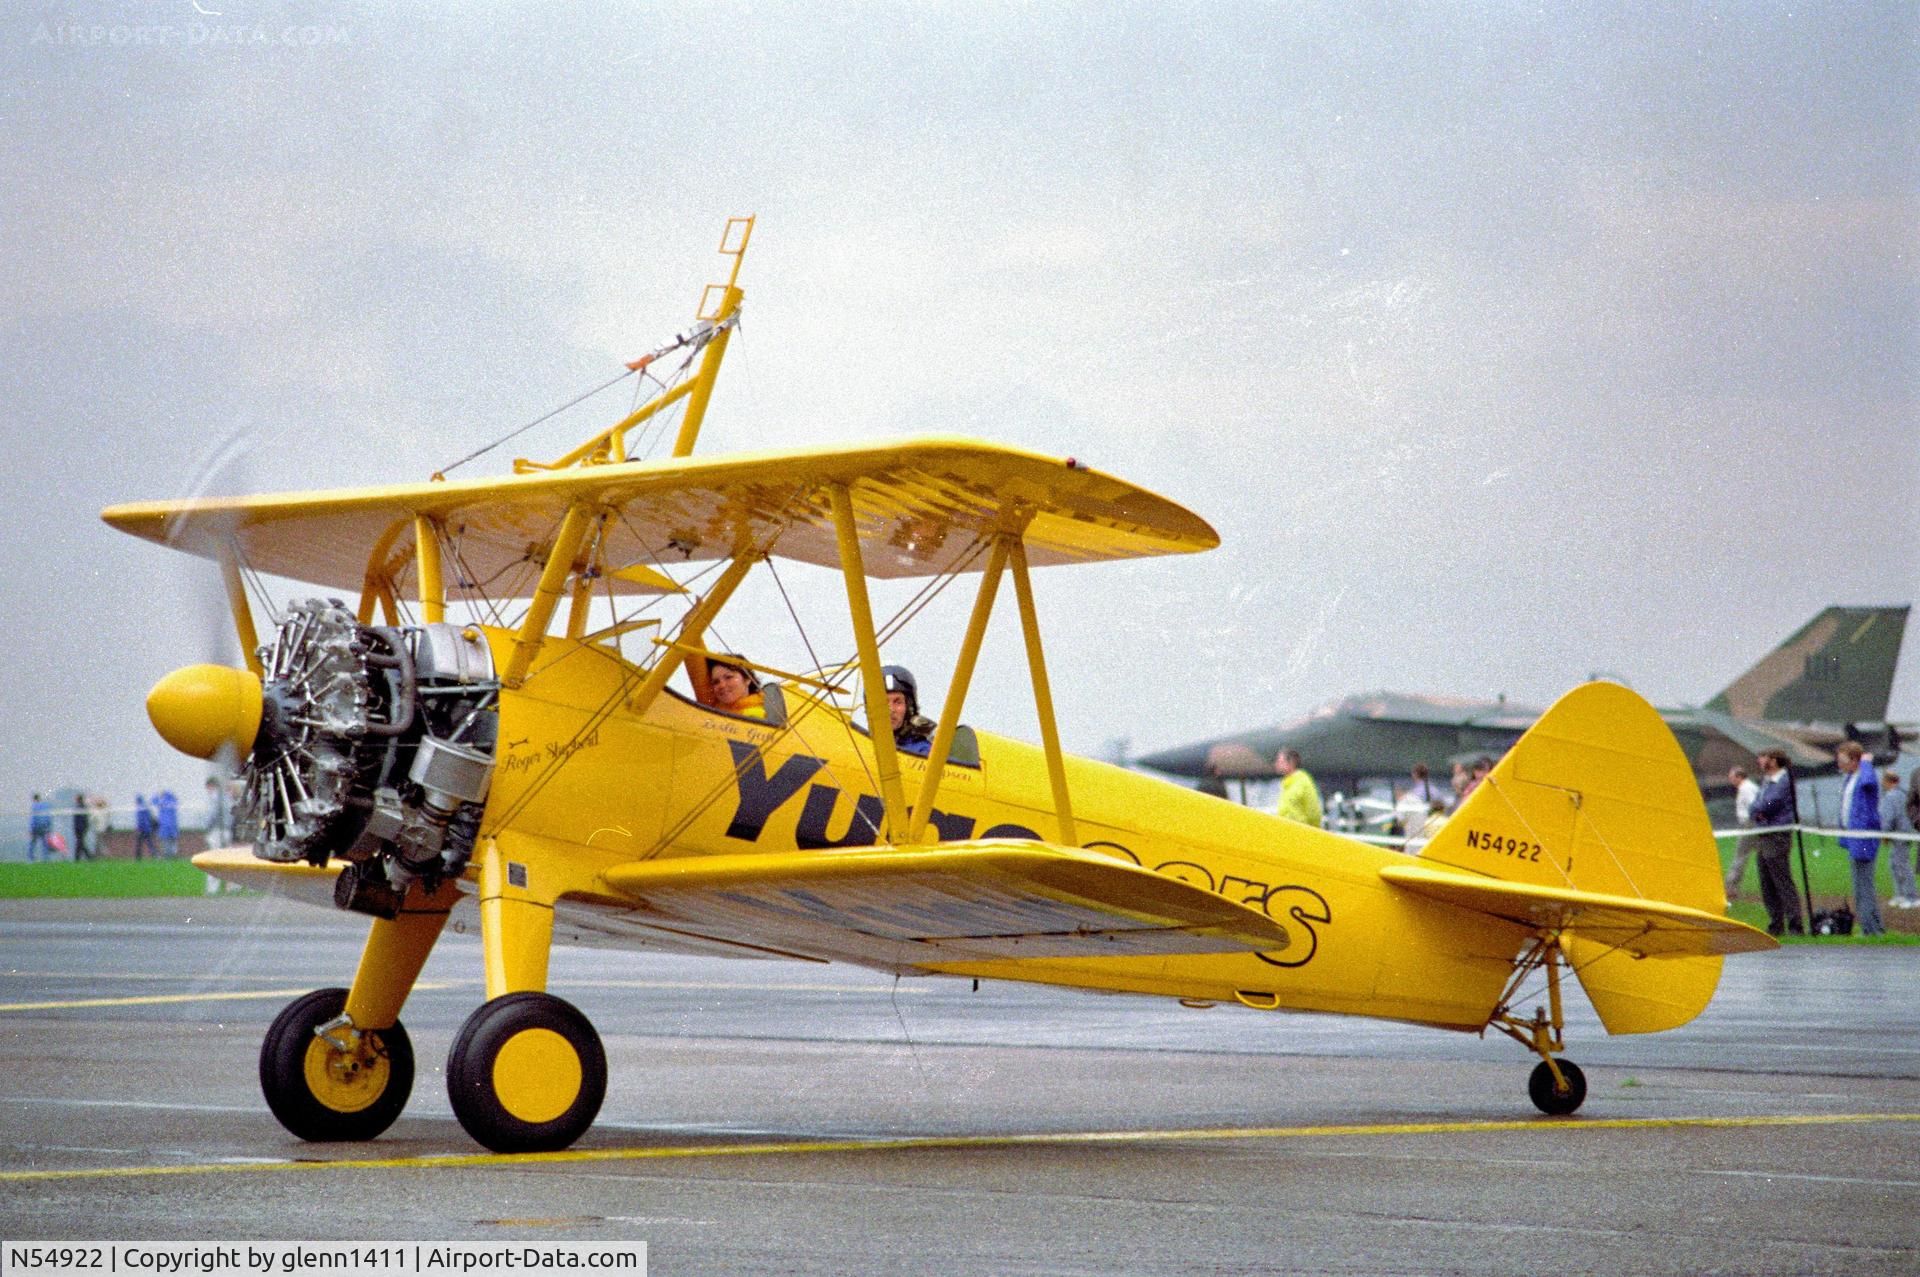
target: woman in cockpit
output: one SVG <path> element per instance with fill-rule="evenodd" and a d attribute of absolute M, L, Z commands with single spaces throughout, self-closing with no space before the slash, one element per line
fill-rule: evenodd
<path fill-rule="evenodd" d="M 709 659 L 707 677 L 709 694 L 708 703 L 711 707 L 736 715 L 765 720 L 766 714 L 760 684 L 745 659 L 731 653 L 737 663 L 715 659 Z"/>

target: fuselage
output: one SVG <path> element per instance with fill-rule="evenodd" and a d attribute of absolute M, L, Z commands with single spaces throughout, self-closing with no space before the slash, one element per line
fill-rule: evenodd
<path fill-rule="evenodd" d="M 1273 953 L 1090 959 L 1028 959 L 928 966 L 937 973 L 1022 980 L 1271 1008 L 1359 1013 L 1467 1029 L 1483 1027 L 1510 973 L 1522 929 L 1408 895 L 1381 881 L 1377 870 L 1402 856 L 1091 760 L 1067 758 L 1067 776 L 1079 844 L 1206 888 L 1279 920 L 1294 937 L 1287 949 Z M 654 857 L 826 849 L 881 843 L 884 816 L 871 741 L 841 708 L 787 686 L 785 724 L 776 725 L 711 710 L 669 692 L 635 715 L 626 704 L 639 672 L 607 647 L 550 638 L 526 684 L 501 696 L 498 758 L 484 828 L 568 845 L 599 870 Z M 1034 746 L 979 731 L 977 766 L 947 765 L 931 817 L 941 842 L 997 837 L 1060 840 L 1043 754 Z M 916 794 L 928 763 L 901 756 L 905 793 Z M 497 650 L 510 639 L 503 631 L 488 631 Z"/>

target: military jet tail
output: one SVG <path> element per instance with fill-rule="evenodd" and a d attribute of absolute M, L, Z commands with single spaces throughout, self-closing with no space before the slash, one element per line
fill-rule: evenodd
<path fill-rule="evenodd" d="M 1851 723 L 1884 721 L 1910 607 L 1828 607 L 1713 698 L 1703 707 L 1738 719 L 1796 723 Z"/>

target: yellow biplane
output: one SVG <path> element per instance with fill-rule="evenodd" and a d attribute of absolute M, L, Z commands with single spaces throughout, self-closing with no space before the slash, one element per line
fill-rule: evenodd
<path fill-rule="evenodd" d="M 1714 843 L 1689 764 L 1657 713 L 1625 687 L 1589 683 L 1554 704 L 1419 856 L 1403 856 L 1061 752 L 1030 574 L 1032 567 L 1210 550 L 1218 539 L 1204 520 L 1165 498 L 1068 460 L 948 439 L 695 457 L 692 451 L 741 301 L 738 273 L 753 221 L 735 218 L 721 242 L 733 275 L 708 291 L 697 327 L 631 369 L 683 348 L 682 375 L 640 408 L 561 458 L 489 479 L 117 506 L 103 516 L 113 527 L 220 563 L 248 668 L 194 665 L 163 678 L 147 700 L 157 730 L 189 755 L 238 757 L 246 847 L 203 853 L 194 863 L 221 879 L 370 915 L 370 932 L 350 987 L 316 990 L 283 1009 L 264 1039 L 259 1066 L 269 1108 L 305 1140 L 365 1140 L 384 1132 L 409 1099 L 415 1064 L 400 1012 L 437 938 L 455 912 L 477 913 L 487 998 L 456 1035 L 445 1070 L 454 1113 L 476 1141 L 500 1151 L 560 1149 L 589 1128 L 605 1094 L 605 1052 L 585 1015 L 545 990 L 551 943 L 860 964 L 898 973 L 1019 980 L 1215 1003 L 1384 1017 L 1513 1038 L 1539 1058 L 1528 1090 L 1545 1113 L 1573 1112 L 1586 1083 L 1563 1052 L 1562 977 L 1575 975 L 1610 1033 L 1663 1031 L 1696 1017 L 1715 990 L 1723 954 L 1772 947 L 1769 937 L 1727 919 Z M 856 651 L 798 674 L 736 661 L 763 686 L 751 714 L 719 708 L 708 682 L 715 622 L 748 573 L 787 560 L 838 569 Z M 881 648 L 932 588 L 977 576 L 977 594 L 925 757 L 896 747 L 883 673 Z M 1011 577 L 1042 736 L 1039 748 L 962 726 L 962 710 L 994 604 Z M 259 573 L 358 595 L 292 603 L 261 644 L 253 620 Z M 868 579 L 918 578 L 926 588 L 893 622 L 876 625 Z M 671 457 L 630 460 L 631 440 L 666 423 L 681 414 Z M 614 620 L 594 628 L 596 599 Z"/>

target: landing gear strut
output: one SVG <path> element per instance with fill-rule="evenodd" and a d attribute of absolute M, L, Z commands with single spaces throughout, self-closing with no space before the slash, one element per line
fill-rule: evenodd
<path fill-rule="evenodd" d="M 1538 937 L 1515 964 L 1515 973 L 1489 1024 L 1541 1057 L 1528 1079 L 1528 1093 L 1536 1107 L 1549 1116 L 1569 1116 L 1583 1104 L 1588 1088 L 1581 1068 L 1569 1061 L 1554 1058 L 1565 1050 L 1559 967 L 1564 960 L 1556 935 Z M 1536 1009 L 1532 1018 L 1523 1020 L 1513 1016 L 1508 1006 L 1521 983 L 1536 970 L 1546 971 L 1549 1006 Z"/>

